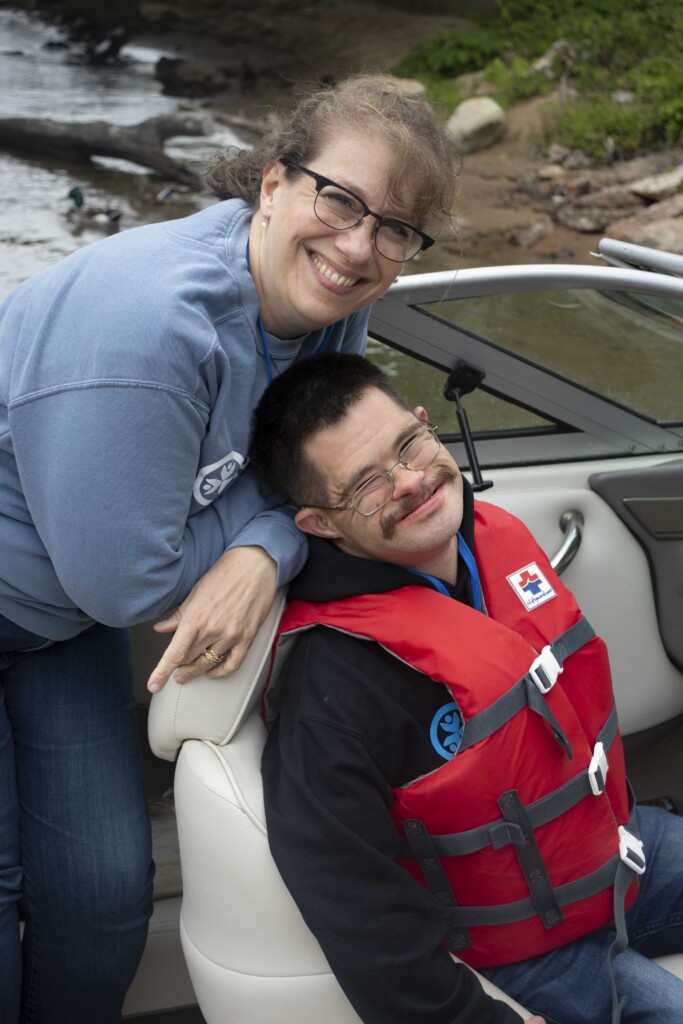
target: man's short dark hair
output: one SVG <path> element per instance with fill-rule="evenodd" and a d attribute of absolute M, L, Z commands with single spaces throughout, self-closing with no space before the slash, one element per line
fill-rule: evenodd
<path fill-rule="evenodd" d="M 339 423 L 368 390 L 374 388 L 384 393 L 402 408 L 409 409 L 408 403 L 380 368 L 361 356 L 331 352 L 299 360 L 271 383 L 262 396 L 253 414 L 253 430 L 249 454 L 251 465 L 270 487 L 297 505 L 324 505 L 329 502 L 325 482 L 306 457 L 303 448 L 305 442 L 320 430 Z"/>

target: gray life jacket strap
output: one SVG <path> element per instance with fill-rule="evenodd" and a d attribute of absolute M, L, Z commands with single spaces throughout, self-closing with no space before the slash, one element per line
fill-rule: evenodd
<path fill-rule="evenodd" d="M 426 886 L 441 906 L 449 909 L 449 924 L 447 936 L 447 946 L 450 951 L 455 953 L 471 949 L 471 943 L 466 929 L 458 926 L 455 922 L 452 913 L 457 907 L 457 903 L 444 869 L 433 849 L 431 838 L 423 823 L 414 819 L 408 819 L 403 822 L 408 842 L 413 856 L 420 866 Z"/>
<path fill-rule="evenodd" d="M 510 903 L 486 906 L 458 907 L 452 911 L 457 924 L 464 927 L 483 926 L 495 926 L 518 923 L 536 915 L 535 907 L 530 897 Z M 597 894 L 612 886 L 614 882 L 616 870 L 620 860 L 618 855 L 614 855 L 599 868 L 590 874 L 565 885 L 554 887 L 555 897 L 561 907 Z"/>
<path fill-rule="evenodd" d="M 582 617 L 579 621 L 555 639 L 541 654 L 523 677 L 494 703 L 465 722 L 458 752 L 464 751 L 483 739 L 493 734 L 525 707 L 529 707 L 548 721 L 556 738 L 569 758 L 573 757 L 571 747 L 559 724 L 550 710 L 544 696 L 553 686 L 567 658 L 578 651 L 596 635 L 587 618 Z"/>
<path fill-rule="evenodd" d="M 525 808 L 516 790 L 510 790 L 502 795 L 497 802 L 506 821 L 516 824 L 522 831 L 522 842 L 515 844 L 515 852 L 520 869 L 525 879 L 536 914 L 540 917 L 547 931 L 560 923 L 564 917 L 557 901 L 549 875 L 541 853 L 534 837 L 532 826 Z"/>
<path fill-rule="evenodd" d="M 625 903 L 627 892 L 635 874 L 642 874 L 645 869 L 645 859 L 636 824 L 635 805 L 632 799 L 628 829 L 619 826 L 620 851 L 595 871 L 583 877 L 557 887 L 551 887 L 552 900 L 559 908 L 587 899 L 613 886 L 613 902 L 616 937 L 609 950 L 608 964 L 613 1000 L 612 1024 L 619 1024 L 624 1001 L 618 1000 L 612 966 L 614 957 L 628 945 L 625 917 Z M 423 824 L 414 818 L 404 822 L 407 835 L 411 836 L 414 856 L 420 865 L 427 887 L 441 904 L 447 908 L 451 919 L 447 939 L 448 949 L 455 953 L 472 948 L 467 929 L 472 927 L 495 926 L 518 923 L 537 915 L 538 892 L 534 892 L 534 879 L 529 890 L 534 894 L 528 898 L 510 903 L 486 906 L 459 907 L 447 877 L 434 850 L 430 836 Z M 562 919 L 561 913 L 557 920 L 541 915 L 547 927 L 551 927 Z M 542 892 L 540 906 L 544 911 L 546 894 Z M 524 830 L 525 824 L 516 822 L 517 827 Z M 528 870 L 524 873 L 529 885 Z M 544 867 L 545 878 L 550 882 Z"/>
<path fill-rule="evenodd" d="M 620 925 L 620 920 L 624 915 L 624 900 L 628 886 L 636 873 L 642 873 L 646 865 L 637 834 L 634 809 L 631 814 L 628 829 L 620 827 L 620 851 L 594 872 L 573 881 L 554 888 L 555 899 L 561 907 L 586 899 L 608 888 L 618 885 L 620 892 L 615 892 L 614 903 L 619 945 L 626 937 L 625 925 Z M 536 915 L 536 910 L 530 897 L 513 903 L 475 907 L 455 907 L 452 911 L 456 924 L 463 927 L 488 926 L 517 923 Z M 630 838 L 621 842 L 624 835 Z M 626 947 L 620 945 L 619 951 Z M 630 850 L 623 847 L 630 846 Z"/>
<path fill-rule="evenodd" d="M 622 1012 L 628 997 L 619 998 L 613 970 L 613 959 L 628 946 L 628 936 L 625 917 L 625 905 L 627 893 L 635 874 L 643 874 L 646 866 L 644 851 L 637 827 L 635 807 L 635 794 L 629 784 L 629 795 L 631 810 L 628 828 L 619 827 L 620 847 L 620 858 L 614 881 L 614 922 L 616 934 L 608 952 L 608 969 L 612 998 L 612 1011 L 611 1024 L 620 1024 Z"/>
<path fill-rule="evenodd" d="M 612 1009 L 611 1024 L 620 1024 L 622 1011 L 627 1001 L 627 996 L 619 998 L 617 990 L 613 967 L 613 963 L 615 956 L 628 946 L 628 935 L 626 929 L 624 906 L 627 892 L 633 878 L 633 873 L 621 859 L 617 869 L 614 884 L 614 921 L 616 928 L 616 936 L 609 948 L 608 955 L 608 970 L 612 999 Z"/>
<path fill-rule="evenodd" d="M 477 852 L 489 846 L 499 849 L 511 844 L 518 845 L 523 842 L 523 832 L 518 823 L 501 818 L 469 830 L 458 833 L 431 836 L 432 848 L 436 855 L 443 857 L 462 856 Z M 532 829 L 536 829 L 562 815 L 589 795 L 599 795 L 605 790 L 606 760 L 605 767 L 598 767 L 592 774 L 590 768 L 580 773 L 553 792 L 526 806 L 525 810 Z M 606 722 L 598 737 L 597 747 L 601 742 L 604 752 L 608 753 L 617 734 L 618 722 L 616 709 L 614 705 Z M 401 856 L 410 856 L 411 850 L 407 840 L 401 840 Z"/>

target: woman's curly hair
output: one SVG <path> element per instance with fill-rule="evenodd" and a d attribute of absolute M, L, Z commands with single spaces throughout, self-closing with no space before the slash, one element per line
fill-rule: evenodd
<path fill-rule="evenodd" d="M 391 147 L 395 156 L 387 187 L 389 196 L 410 209 L 417 224 L 448 223 L 452 215 L 459 164 L 454 145 L 429 102 L 404 95 L 390 77 L 381 75 L 358 75 L 333 86 L 321 88 L 305 96 L 266 133 L 254 148 L 246 150 L 235 147 L 213 158 L 205 176 L 206 185 L 221 199 L 241 198 L 254 208 L 258 207 L 264 169 L 273 162 L 306 164 L 317 156 L 330 139 L 358 135 L 380 139 Z M 300 172 L 288 167 L 286 174 L 293 179 Z"/>

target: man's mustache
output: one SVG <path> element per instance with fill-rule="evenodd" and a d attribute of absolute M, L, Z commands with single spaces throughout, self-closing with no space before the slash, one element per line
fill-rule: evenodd
<path fill-rule="evenodd" d="M 446 483 L 455 481 L 458 475 L 457 470 L 445 465 L 437 468 L 435 475 L 428 485 L 421 488 L 419 494 L 401 499 L 399 504 L 381 519 L 380 528 L 383 539 L 389 540 L 393 538 L 398 522 L 414 511 L 427 501 L 439 487 Z"/>

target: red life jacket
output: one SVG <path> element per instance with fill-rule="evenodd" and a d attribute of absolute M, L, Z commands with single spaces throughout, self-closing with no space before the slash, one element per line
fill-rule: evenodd
<path fill-rule="evenodd" d="M 431 679 L 446 685 L 462 714 L 465 728 L 457 754 L 436 770 L 395 790 L 392 816 L 403 841 L 401 864 L 450 909 L 449 948 L 472 966 L 500 965 L 534 956 L 566 944 L 623 915 L 638 893 L 634 873 L 644 870 L 641 844 L 624 829 L 629 820 L 629 800 L 606 649 L 524 525 L 495 505 L 475 503 L 475 553 L 487 615 L 420 585 L 321 604 L 293 601 L 284 613 L 275 645 L 274 665 L 300 631 L 320 624 L 372 640 Z"/>

